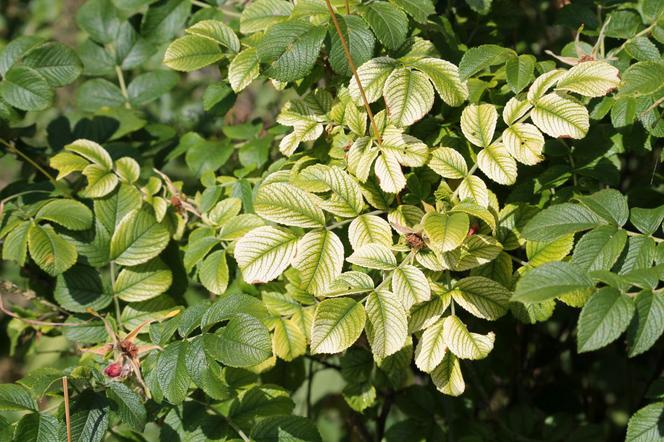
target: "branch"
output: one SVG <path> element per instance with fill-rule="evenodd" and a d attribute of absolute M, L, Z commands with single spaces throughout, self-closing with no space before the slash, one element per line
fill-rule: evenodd
<path fill-rule="evenodd" d="M 62 379 L 63 387 L 64 402 L 65 414 L 66 430 L 67 438 L 67 442 L 71 442 L 72 439 L 71 434 L 71 426 L 70 413 L 69 398 L 68 383 L 68 379 L 65 375 Z"/>
<path fill-rule="evenodd" d="M 379 144 L 382 144 L 382 138 L 378 129 L 373 113 L 371 109 L 359 76 L 351 55 L 348 45 L 344 37 L 330 1 L 331 0 L 325 0 L 328 10 L 342 45 L 345 57 L 350 67 L 359 89 L 366 110 L 375 136 Z"/>
<path fill-rule="evenodd" d="M 21 321 L 27 324 L 38 326 L 43 326 L 66 327 L 72 327 L 81 326 L 85 323 L 73 323 L 53 322 L 43 321 L 25 318 L 24 318 L 9 310 L 5 307 L 2 299 L 2 295 L 0 295 L 0 311 L 8 316 Z"/>

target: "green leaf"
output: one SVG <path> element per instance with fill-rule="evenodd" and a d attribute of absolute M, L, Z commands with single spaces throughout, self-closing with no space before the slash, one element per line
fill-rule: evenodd
<path fill-rule="evenodd" d="M 57 200 L 51 200 L 40 208 L 35 215 L 35 220 L 45 220 L 54 222 L 70 230 L 86 230 L 92 226 L 92 213 L 88 207 L 78 201 L 72 200 L 59 199 Z"/>
<path fill-rule="evenodd" d="M 452 315 L 445 318 L 443 325 L 443 338 L 450 351 L 456 356 L 461 359 L 468 359 L 475 360 L 484 358 L 490 353 L 493 348 L 495 337 L 493 331 L 485 335 L 469 332 L 466 326 L 458 317 Z"/>
<path fill-rule="evenodd" d="M 175 341 L 166 346 L 163 351 L 160 352 L 156 367 L 157 379 L 165 398 L 170 402 L 174 404 L 182 403 L 186 397 L 191 381 L 186 366 L 186 362 L 188 341 Z"/>
<path fill-rule="evenodd" d="M 438 320 L 425 329 L 417 345 L 415 352 L 415 362 L 418 368 L 425 372 L 430 373 L 439 366 L 448 352 L 443 336 L 443 320 Z"/>
<path fill-rule="evenodd" d="M 357 73 L 369 103 L 373 103 L 383 96 L 385 82 L 397 65 L 395 60 L 389 57 L 379 57 L 370 60 L 358 67 Z M 349 94 L 357 105 L 363 105 L 363 100 L 355 76 L 349 81 Z"/>
<path fill-rule="evenodd" d="M 618 191 L 614 189 L 605 189 L 586 196 L 579 196 L 577 199 L 584 205 L 601 217 L 610 223 L 618 226 L 622 226 L 627 222 L 629 215 L 629 208 L 627 202 L 627 197 L 623 195 Z"/>
<path fill-rule="evenodd" d="M 634 314 L 634 304 L 631 298 L 610 287 L 605 287 L 596 291 L 588 300 L 581 311 L 578 322 L 577 347 L 579 353 L 596 350 L 616 340 L 627 328 Z"/>
<path fill-rule="evenodd" d="M 393 269 L 398 265 L 395 257 L 391 250 L 385 245 L 374 243 L 370 243 L 360 247 L 351 255 L 346 260 L 351 263 L 366 268 L 382 270 L 389 270 Z"/>
<path fill-rule="evenodd" d="M 124 384 L 119 382 L 110 382 L 108 386 L 107 394 L 110 400 L 114 402 L 116 407 L 116 411 L 122 422 L 127 424 L 135 431 L 141 433 L 144 429 L 147 417 L 147 413 L 140 397 L 131 389 Z"/>
<path fill-rule="evenodd" d="M 165 292 L 172 285 L 172 273 L 168 267 L 159 259 L 154 259 L 145 263 L 133 267 L 125 268 L 119 273 L 113 285 L 113 293 L 120 299 L 127 302 L 138 302 L 147 300 L 155 297 Z"/>
<path fill-rule="evenodd" d="M 248 5 L 243 11 L 240 20 L 240 30 L 243 34 L 247 34 L 255 32 L 263 31 L 273 24 L 286 20 L 293 10 L 293 5 L 289 2 L 282 0 L 257 0 Z"/>
<path fill-rule="evenodd" d="M 70 311 L 84 313 L 89 308 L 96 310 L 100 310 L 111 304 L 112 298 L 104 289 L 99 273 L 94 269 L 88 266 L 77 264 L 67 271 L 57 276 L 55 288 L 53 293 L 55 299 L 62 308 Z"/>
<path fill-rule="evenodd" d="M 316 296 L 325 295 L 326 288 L 341 272 L 344 259 L 344 253 L 343 244 L 336 234 L 325 229 L 309 231 L 299 241 L 297 245 L 298 252 L 293 261 L 293 267 L 300 272 L 300 288 Z"/>
<path fill-rule="evenodd" d="M 641 36 L 634 38 L 627 41 L 625 47 L 625 52 L 638 61 L 657 61 L 661 57 L 658 47 L 647 37 Z"/>
<path fill-rule="evenodd" d="M 151 41 L 156 42 L 163 42 L 171 40 L 182 28 L 190 14 L 191 8 L 191 4 L 190 0 L 167 0 L 159 3 L 158 5 L 150 7 L 144 16 L 141 27 L 141 34 L 147 37 Z"/>
<path fill-rule="evenodd" d="M 19 440 L 25 442 L 50 442 L 59 440 L 59 434 L 60 422 L 53 416 L 42 413 L 33 413 L 23 416 L 18 422 L 14 434 L 14 440 Z"/>
<path fill-rule="evenodd" d="M 638 294 L 635 300 L 636 314 L 629 327 L 627 333 L 627 339 L 628 353 L 629 357 L 633 357 L 643 353 L 652 347 L 664 331 L 664 300 L 660 294 L 645 290 Z"/>
<path fill-rule="evenodd" d="M 477 156 L 477 163 L 480 169 L 490 178 L 497 183 L 505 185 L 511 185 L 516 182 L 517 174 L 517 166 L 515 161 L 502 144 L 493 144 L 481 150 Z"/>
<path fill-rule="evenodd" d="M 314 315 L 311 334 L 311 354 L 330 353 L 339 353 L 349 347 L 358 339 L 364 328 L 366 320 L 365 310 L 361 304 L 349 298 L 335 298 L 324 300 L 318 304 Z"/>
<path fill-rule="evenodd" d="M 488 67 L 504 63 L 508 59 L 513 56 L 514 52 L 512 50 L 495 45 L 482 45 L 477 47 L 471 48 L 464 54 L 459 64 L 459 72 L 461 80 L 464 81 L 475 74 L 482 71 Z"/>
<path fill-rule="evenodd" d="M 468 174 L 468 170 L 466 162 L 462 155 L 457 151 L 451 148 L 445 147 L 441 147 L 431 152 L 431 158 L 428 164 L 429 167 L 444 178 L 455 179 L 462 179 Z"/>
<path fill-rule="evenodd" d="M 116 9 L 111 0 L 93 0 L 87 2 L 80 7 L 76 14 L 76 22 L 80 28 L 89 34 L 91 38 L 101 44 L 112 43 L 117 36 L 120 25 L 119 11 Z"/>
<path fill-rule="evenodd" d="M 431 296 L 431 290 L 427 279 L 423 272 L 416 267 L 411 265 L 404 265 L 397 268 L 393 271 L 391 283 L 393 293 L 400 301 L 405 309 L 408 310 L 415 304 L 421 303 L 429 300 Z"/>
<path fill-rule="evenodd" d="M 268 329 L 255 317 L 245 314 L 238 314 L 233 316 L 225 327 L 218 332 L 217 336 L 209 335 L 217 339 L 206 339 L 205 343 L 206 349 L 213 357 L 226 365 L 233 367 L 246 367 L 259 364 L 272 356 L 272 343 Z"/>
<path fill-rule="evenodd" d="M 464 213 L 441 214 L 435 212 L 431 212 L 426 214 L 422 220 L 422 226 L 432 248 L 441 252 L 445 252 L 453 250 L 460 246 L 467 236 L 469 228 L 469 217 Z"/>
<path fill-rule="evenodd" d="M 70 48 L 60 43 L 54 42 L 50 42 L 30 50 L 22 60 L 22 64 L 32 68 L 40 74 L 48 83 L 51 87 L 60 87 L 72 83 L 81 73 L 83 69 L 82 63 L 74 51 Z"/>
<path fill-rule="evenodd" d="M 360 9 L 360 12 L 371 28 L 378 39 L 386 48 L 394 50 L 399 48 L 405 41 L 408 30 L 408 19 L 405 13 L 400 9 L 395 7 L 384 1 L 377 1 L 369 4 Z"/>
<path fill-rule="evenodd" d="M 435 7 L 431 0 L 391 0 L 391 3 L 395 4 L 402 9 L 416 21 L 420 23 L 426 23 L 429 16 L 435 14 Z"/>
<path fill-rule="evenodd" d="M 589 119 L 588 112 L 585 107 L 571 100 L 554 93 L 542 96 L 534 105 L 531 115 L 532 120 L 537 127 L 545 133 L 556 138 L 568 138 L 579 139 L 584 137 L 588 131 L 589 127 Z"/>
<path fill-rule="evenodd" d="M 319 206 L 320 205 L 317 197 L 290 184 L 281 182 L 276 182 L 262 185 L 259 189 L 254 202 L 254 209 L 258 215 L 268 220 L 288 226 L 305 227 L 315 228 L 320 227 L 325 225 L 325 217 Z"/>
<path fill-rule="evenodd" d="M 135 106 L 142 106 L 161 97 L 169 92 L 177 83 L 179 77 L 176 73 L 169 71 L 157 70 L 141 74 L 134 78 L 128 86 L 127 90 L 130 102 Z"/>
<path fill-rule="evenodd" d="M 108 400 L 103 396 L 88 389 L 79 394 L 74 401 L 71 407 L 70 413 L 71 417 L 71 433 L 73 441 L 101 442 L 105 436 L 109 425 L 109 416 L 110 408 Z M 61 440 L 64 439 L 64 426 L 61 424 Z"/>
<path fill-rule="evenodd" d="M 561 261 L 569 254 L 574 244 L 574 235 L 569 234 L 552 241 L 543 242 L 537 241 L 526 241 L 526 254 L 528 258 L 528 264 L 531 266 L 536 267 L 548 262 Z"/>
<path fill-rule="evenodd" d="M 613 226 L 600 226 L 585 234 L 578 242 L 574 250 L 571 262 L 584 271 L 610 270 L 620 255 L 624 247 L 627 240 L 627 234 Z"/>
<path fill-rule="evenodd" d="M 16 65 L 8 70 L 0 84 L 0 96 L 9 104 L 19 109 L 27 111 L 38 111 L 46 109 L 52 104 L 54 97 L 54 92 L 44 76 L 43 76 L 36 70 L 27 66 Z"/>
<path fill-rule="evenodd" d="M 527 223 L 522 232 L 522 236 L 527 240 L 544 241 L 551 241 L 561 236 L 568 234 L 590 229 L 605 224 L 605 221 L 593 212 L 584 206 L 577 204 L 567 203 L 563 203 L 548 207 L 536 215 Z"/>
<path fill-rule="evenodd" d="M 188 72 L 197 70 L 216 62 L 220 60 L 224 55 L 218 44 L 208 38 L 197 35 L 185 35 L 172 42 L 168 47 L 164 55 L 163 63 L 174 70 Z"/>
<path fill-rule="evenodd" d="M 0 51 L 0 75 L 4 76 L 8 70 L 26 54 L 31 50 L 45 43 L 45 40 L 41 37 L 32 35 L 28 36 L 24 35 L 13 39 L 6 44 Z"/>
<path fill-rule="evenodd" d="M 135 187 L 127 185 L 120 185 L 113 193 L 102 198 L 94 200 L 94 209 L 97 221 L 101 223 L 106 230 L 111 233 L 115 231 L 116 227 L 124 217 L 134 209 L 139 209 L 142 202 L 142 198 L 140 193 Z"/>
<path fill-rule="evenodd" d="M 534 80 L 534 69 L 537 61 L 535 57 L 528 54 L 516 56 L 507 60 L 505 67 L 506 71 L 506 78 L 511 90 L 516 94 L 520 92 Z"/>
<path fill-rule="evenodd" d="M 240 42 L 236 34 L 230 27 L 220 20 L 202 20 L 187 28 L 185 32 L 189 34 L 207 38 L 216 43 L 226 47 L 236 53 L 240 51 Z"/>
<path fill-rule="evenodd" d="M 228 69 L 228 79 L 232 88 L 236 93 L 241 91 L 247 87 L 256 78 L 257 78 L 260 72 L 258 55 L 255 48 L 246 48 L 236 55 L 231 62 Z M 252 5 L 256 3 L 255 1 Z"/>
<path fill-rule="evenodd" d="M 459 396 L 465 391 L 465 382 L 463 378 L 459 361 L 455 355 L 448 351 L 445 355 L 442 361 L 431 373 L 432 380 L 437 389 L 444 394 L 454 396 Z"/>
<path fill-rule="evenodd" d="M 397 352 L 405 345 L 408 334 L 407 312 L 398 298 L 391 292 L 384 290 L 379 290 L 371 293 L 366 300 L 366 313 L 368 321 L 366 323 L 367 336 L 374 355 L 380 358 L 384 358 Z"/>
<path fill-rule="evenodd" d="M 348 238 L 353 249 L 356 250 L 364 245 L 373 243 L 380 244 L 388 247 L 392 245 L 392 233 L 389 224 L 383 219 L 375 215 L 364 214 L 357 217 L 350 223 L 348 230 Z"/>
<path fill-rule="evenodd" d="M 285 82 L 296 80 L 307 76 L 315 64 L 327 31 L 324 27 L 316 26 L 304 21 L 295 20 L 287 23 L 280 23 L 270 27 L 257 47 L 257 55 L 261 63 L 268 65 L 264 72 L 268 77 Z"/>
<path fill-rule="evenodd" d="M 495 106 L 488 104 L 471 104 L 464 108 L 461 118 L 461 128 L 464 135 L 468 141 L 477 146 L 482 147 L 487 147 L 492 143 L 498 116 Z"/>
<path fill-rule="evenodd" d="M 453 299 L 462 307 L 467 311 L 477 317 L 490 320 L 495 320 L 507 313 L 511 295 L 510 291 L 498 283 L 488 278 L 480 276 L 471 276 L 462 279 L 457 282 L 452 293 Z"/>
<path fill-rule="evenodd" d="M 630 212 L 630 222 L 642 233 L 646 235 L 653 235 L 660 227 L 664 219 L 664 205 L 651 209 L 639 208 L 632 208 Z"/>
<path fill-rule="evenodd" d="M 411 63 L 410 66 L 420 71 L 428 76 L 440 97 L 447 104 L 451 106 L 460 106 L 468 97 L 468 88 L 465 82 L 461 81 L 458 67 L 447 61 L 435 58 L 422 58 Z"/>
<path fill-rule="evenodd" d="M 77 259 L 77 252 L 75 246 L 56 233 L 50 225 L 42 226 L 34 224 L 30 226 L 28 234 L 28 247 L 32 258 L 40 268 L 52 276 L 57 276 L 73 266 Z"/>
<path fill-rule="evenodd" d="M 215 294 L 221 294 L 225 292 L 229 281 L 229 271 L 225 251 L 219 250 L 208 255 L 202 263 L 199 272 L 199 278 L 203 286 L 211 292 Z"/>
<path fill-rule="evenodd" d="M 150 209 L 146 206 L 141 209 L 134 210 L 125 216 L 120 222 L 112 236 L 110 248 L 110 258 L 119 264 L 126 266 L 132 266 L 144 263 L 160 254 L 166 247 L 170 238 L 168 230 L 162 225 L 158 223 Z"/>
<path fill-rule="evenodd" d="M 100 78 L 96 78 L 87 81 L 80 86 L 76 92 L 76 101 L 79 109 L 85 112 L 95 112 L 102 108 L 107 107 L 111 108 L 123 106 L 126 101 L 119 87 L 107 80 Z"/>
<path fill-rule="evenodd" d="M 351 53 L 351 57 L 355 66 L 360 66 L 372 58 L 374 52 L 375 38 L 364 21 L 359 17 L 351 15 L 337 17 L 341 30 L 341 32 Z M 344 52 L 343 46 L 334 26 L 330 24 L 328 32 L 331 42 L 329 57 L 330 64 L 332 68 L 336 73 L 350 77 L 352 73 Z"/>
<path fill-rule="evenodd" d="M 15 411 L 32 410 L 37 411 L 38 409 L 35 402 L 26 388 L 22 386 L 14 384 L 0 384 L 0 410 L 5 411 Z"/>
<path fill-rule="evenodd" d="M 269 226 L 264 226 L 252 230 L 239 240 L 235 247 L 234 256 L 243 275 L 244 280 L 252 284 L 271 281 L 279 276 L 290 264 L 294 258 L 297 250 L 297 238 L 290 231 Z"/>
<path fill-rule="evenodd" d="M 512 301 L 519 301 L 525 303 L 541 302 L 568 294 L 575 293 L 580 291 L 584 292 L 595 286 L 593 282 L 587 275 L 574 265 L 566 262 L 550 262 L 527 272 L 522 276 L 517 283 Z"/>
<path fill-rule="evenodd" d="M 619 91 L 619 96 L 630 96 L 634 97 L 656 95 L 664 86 L 664 62 L 659 61 L 645 61 L 636 63 L 628 67 L 622 75 L 622 85 Z"/>
<path fill-rule="evenodd" d="M 626 442 L 648 442 L 661 440 L 662 436 L 661 428 L 664 424 L 664 402 L 657 402 L 646 406 L 637 411 L 629 420 L 627 429 Z"/>
<path fill-rule="evenodd" d="M 271 416 L 261 420 L 253 429 L 251 435 L 251 439 L 257 442 L 279 442 L 283 441 L 294 442 L 320 442 L 321 438 L 315 424 L 310 420 L 300 416 L 290 415 L 288 416 Z"/>

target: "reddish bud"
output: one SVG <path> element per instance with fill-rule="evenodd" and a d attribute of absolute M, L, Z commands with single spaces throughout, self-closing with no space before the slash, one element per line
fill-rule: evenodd
<path fill-rule="evenodd" d="M 479 226 L 475 224 L 471 226 L 468 232 L 467 236 L 471 236 L 475 234 L 476 234 L 479 229 Z"/>
<path fill-rule="evenodd" d="M 104 374 L 109 377 L 114 378 L 119 377 L 122 373 L 122 366 L 120 363 L 116 362 L 108 365 L 104 370 Z"/>

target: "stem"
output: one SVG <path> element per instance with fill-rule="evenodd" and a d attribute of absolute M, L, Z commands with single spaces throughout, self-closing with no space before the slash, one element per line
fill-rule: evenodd
<path fill-rule="evenodd" d="M 72 438 L 71 437 L 71 428 L 70 413 L 69 398 L 68 383 L 68 379 L 65 375 L 62 379 L 64 400 L 65 416 L 66 427 L 67 439 L 68 442 L 71 442 Z"/>
<path fill-rule="evenodd" d="M 208 4 L 197 0 L 191 0 L 191 4 L 203 8 L 209 8 L 212 6 Z"/>
<path fill-rule="evenodd" d="M 121 67 L 116 65 L 115 68 L 116 73 L 121 91 L 122 94 L 125 99 L 125 106 L 127 109 L 131 109 L 131 105 L 130 103 L 128 94 L 123 73 Z"/>
<path fill-rule="evenodd" d="M 350 15 L 351 11 L 350 13 L 350 5 L 349 0 L 345 0 L 345 4 L 346 10 L 347 15 Z"/>
<path fill-rule="evenodd" d="M 115 308 L 116 320 L 119 329 L 123 328 L 122 327 L 121 311 L 120 308 L 119 299 L 114 292 L 113 299 Z M 111 288 L 113 291 L 113 287 L 116 279 L 116 275 L 115 262 L 111 260 L 110 265 Z"/>
<path fill-rule="evenodd" d="M 390 390 L 386 395 L 381 412 L 376 421 L 376 442 L 381 442 L 383 439 L 387 417 L 388 417 L 393 403 L 394 397 L 394 393 Z"/>
<path fill-rule="evenodd" d="M 22 196 L 27 194 L 38 193 L 43 193 L 50 194 L 51 192 L 52 191 L 40 190 L 28 190 L 30 191 L 25 191 L 14 194 L 2 200 L 0 200 L 0 206 L 12 200 L 13 199 L 18 198 Z"/>
<path fill-rule="evenodd" d="M 655 237 L 651 235 L 647 235 L 637 232 L 636 232 L 625 230 L 628 236 L 632 236 L 636 237 L 643 236 L 647 236 L 651 238 L 657 243 L 664 242 L 664 238 L 661 238 Z"/>
<path fill-rule="evenodd" d="M 520 264 L 522 266 L 528 266 L 528 263 L 510 254 L 508 254 L 512 260 L 513 261 L 516 263 Z"/>
<path fill-rule="evenodd" d="M 650 33 L 657 25 L 657 22 L 654 22 L 646 28 L 627 40 L 619 47 L 613 52 L 609 52 L 610 56 L 615 56 L 624 50 L 627 44 L 631 42 L 637 38 Z"/>
<path fill-rule="evenodd" d="M 311 358 L 309 361 L 309 366 L 307 386 L 306 397 L 306 416 L 307 418 L 311 417 L 311 410 L 312 406 L 311 402 L 312 388 L 313 375 L 314 375 L 313 369 L 314 363 Z"/>
<path fill-rule="evenodd" d="M 333 230 L 337 228 L 341 227 L 352 222 L 355 218 L 351 218 L 353 219 L 349 219 L 338 222 L 326 227 L 327 230 Z M 376 215 L 385 213 L 385 211 L 383 210 L 375 210 L 364 214 L 367 215 Z"/>
<path fill-rule="evenodd" d="M 642 117 L 647 113 L 656 108 L 663 103 L 664 103 L 664 96 L 662 97 L 661 97 L 657 100 L 650 106 L 645 110 L 642 112 L 641 112 L 639 116 Z"/>
<path fill-rule="evenodd" d="M 0 139 L 0 143 L 6 146 L 9 151 L 15 154 L 20 157 L 31 165 L 49 179 L 54 186 L 56 186 L 56 179 L 40 165 L 33 160 L 16 147 L 14 143 L 8 142 L 4 139 Z"/>
<path fill-rule="evenodd" d="M 382 138 L 376 124 L 374 116 L 372 112 L 358 73 L 354 63 L 347 43 L 345 37 L 344 37 L 330 1 L 331 0 L 325 0 L 328 10 L 338 35 L 342 44 L 343 50 L 359 89 L 366 110 L 375 136 L 379 144 L 382 144 Z"/>

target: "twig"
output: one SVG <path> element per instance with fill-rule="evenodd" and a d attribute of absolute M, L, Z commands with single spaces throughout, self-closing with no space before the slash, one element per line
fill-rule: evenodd
<path fill-rule="evenodd" d="M 371 109 L 359 76 L 351 55 L 348 45 L 344 37 L 330 1 L 331 0 L 325 0 L 328 10 L 342 45 L 345 56 L 348 62 L 357 84 L 374 133 L 375 136 L 379 144 L 382 144 L 382 138 L 378 129 L 373 113 Z"/>
<path fill-rule="evenodd" d="M 29 157 L 16 147 L 14 143 L 7 141 L 3 139 L 0 139 L 0 143 L 6 146 L 9 151 L 19 156 L 31 165 L 49 179 L 54 186 L 56 186 L 56 179 L 48 172 L 41 166 Z"/>
<path fill-rule="evenodd" d="M 120 306 L 118 297 L 114 292 L 113 299 L 115 308 L 116 320 L 118 327 L 118 329 L 122 329 L 122 323 Z M 115 285 L 116 275 L 115 262 L 111 260 L 110 264 L 109 269 L 111 281 L 111 289 Z"/>
<path fill-rule="evenodd" d="M 6 308 L 2 299 L 2 295 L 0 295 L 0 312 L 1 312 L 13 318 L 21 321 L 28 324 L 37 326 L 72 327 L 80 326 L 85 325 L 82 323 L 73 323 L 53 322 L 43 321 L 25 318 L 20 316 Z"/>
<path fill-rule="evenodd" d="M 629 236 L 639 237 L 640 236 L 647 236 L 654 240 L 657 243 L 663 242 L 664 240 L 663 238 L 659 238 L 651 235 L 642 234 L 642 233 L 625 230 L 626 234 Z"/>
<path fill-rule="evenodd" d="M 191 0 L 191 4 L 203 8 L 209 8 L 212 6 L 208 4 L 197 0 Z"/>
<path fill-rule="evenodd" d="M 67 376 L 62 377 L 64 401 L 66 427 L 67 439 L 68 442 L 71 442 L 72 438 L 71 437 L 71 429 L 70 412 L 69 397 L 68 384 L 68 380 Z"/>

